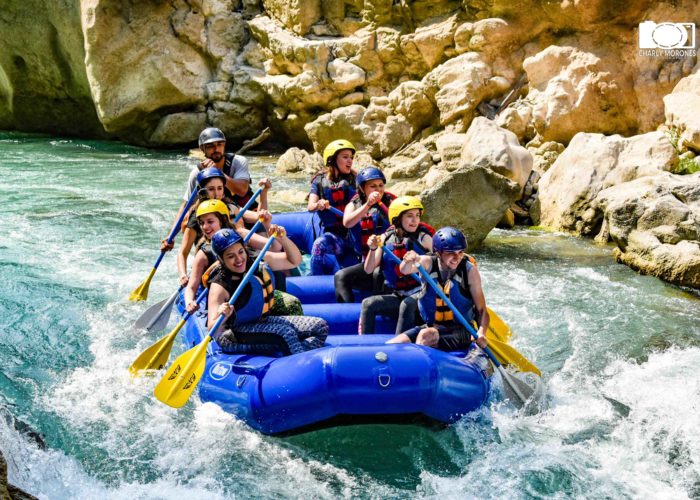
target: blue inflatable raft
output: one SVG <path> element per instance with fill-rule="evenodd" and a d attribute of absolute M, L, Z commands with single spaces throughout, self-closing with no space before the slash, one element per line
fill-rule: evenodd
<path fill-rule="evenodd" d="M 244 421 L 253 428 L 267 434 L 274 434 L 305 431 L 318 427 L 372 421 L 415 421 L 417 417 L 446 424 L 454 422 L 463 415 L 480 407 L 488 396 L 490 381 L 478 367 L 465 359 L 465 353 L 449 353 L 411 344 L 384 344 L 392 335 L 330 335 L 324 348 L 279 358 L 251 355 L 224 354 L 216 342 L 210 344 L 204 373 L 199 384 L 200 399 L 204 402 L 213 402 Z M 198 312 L 189 319 L 184 328 L 187 348 L 197 345 L 206 335 L 206 312 Z M 184 311 L 182 297 L 176 302 L 180 313 Z"/>

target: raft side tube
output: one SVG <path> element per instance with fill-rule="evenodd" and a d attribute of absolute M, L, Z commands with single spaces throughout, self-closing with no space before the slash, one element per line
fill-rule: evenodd
<path fill-rule="evenodd" d="M 332 304 L 303 304 L 303 310 L 305 315 L 323 318 L 328 323 L 330 335 L 351 334 L 358 332 L 361 304 L 357 303 L 334 303 Z M 383 316 L 376 316 L 375 334 L 394 334 L 396 327 L 396 319 Z"/>
<path fill-rule="evenodd" d="M 286 212 L 273 214 L 272 223 L 283 226 L 286 231 L 288 236 L 299 249 L 303 253 L 310 254 L 312 249 L 314 240 L 320 235 L 320 220 L 318 216 L 315 212 L 301 211 L 296 212 Z"/>
<path fill-rule="evenodd" d="M 286 292 L 298 297 L 303 304 L 318 304 L 323 303 L 332 304 L 336 304 L 334 275 L 314 275 L 312 276 L 304 276 L 288 277 L 286 281 Z M 353 290 L 355 301 L 359 303 L 365 298 L 371 295 L 371 292 Z"/>

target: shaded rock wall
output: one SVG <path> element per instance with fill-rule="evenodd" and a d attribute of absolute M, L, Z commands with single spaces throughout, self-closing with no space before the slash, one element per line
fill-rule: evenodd
<path fill-rule="evenodd" d="M 77 1 L 44 2 L 35 0 L 3 2 L 0 14 L 0 129 L 14 129 L 28 131 L 50 131 L 54 133 L 99 137 L 105 135 L 104 129 L 97 116 L 86 71 L 82 32 L 80 26 L 80 8 Z"/>

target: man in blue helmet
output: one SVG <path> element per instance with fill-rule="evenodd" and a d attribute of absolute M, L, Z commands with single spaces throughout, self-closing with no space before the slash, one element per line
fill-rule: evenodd
<path fill-rule="evenodd" d="M 198 144 L 205 157 L 190 173 L 186 190 L 183 197 L 183 202 L 175 218 L 176 222 L 197 184 L 197 174 L 205 168 L 214 167 L 222 171 L 226 177 L 226 186 L 233 195 L 233 201 L 239 206 L 243 206 L 253 194 L 250 185 L 251 181 L 247 159 L 243 156 L 225 152 L 226 142 L 226 137 L 220 129 L 213 127 L 207 127 L 199 135 Z M 173 244 L 168 244 L 165 239 L 161 243 L 161 250 L 169 250 L 173 249 Z M 250 206 L 254 211 L 257 207 L 257 202 Z"/>
<path fill-rule="evenodd" d="M 408 275 L 417 271 L 416 264 L 420 263 L 444 292 L 459 311 L 469 322 L 476 321 L 478 327 L 476 344 L 482 349 L 487 346 L 486 332 L 490 321 L 482 288 L 480 275 L 475 265 L 471 263 L 466 253 L 467 241 L 463 233 L 454 227 L 445 227 L 438 230 L 432 238 L 434 254 L 420 255 L 413 251 L 406 252 L 399 268 L 402 274 Z M 413 328 L 394 337 L 388 343 L 406 343 L 410 342 L 437 348 L 445 351 L 466 350 L 470 348 L 472 341 L 470 334 L 458 321 L 447 304 L 434 292 L 433 288 L 423 283 L 418 298 L 418 306 L 424 325 Z"/>

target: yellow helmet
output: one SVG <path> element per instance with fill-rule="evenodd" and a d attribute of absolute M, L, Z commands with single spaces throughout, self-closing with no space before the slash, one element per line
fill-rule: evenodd
<path fill-rule="evenodd" d="M 353 154 L 357 151 L 355 147 L 351 142 L 341 139 L 330 142 L 325 148 L 323 153 L 323 157 L 324 165 L 328 165 L 330 160 L 340 151 L 346 149 L 352 150 Z"/>
<path fill-rule="evenodd" d="M 196 218 L 206 214 L 215 213 L 219 213 L 223 215 L 228 219 L 230 218 L 230 214 L 228 208 L 225 203 L 220 200 L 209 199 L 202 202 L 198 207 L 196 213 Z"/>
<path fill-rule="evenodd" d="M 396 224 L 395 219 L 399 218 L 403 212 L 413 209 L 420 209 L 422 213 L 424 208 L 419 198 L 412 196 L 401 196 L 392 201 L 390 205 L 389 204 L 388 215 L 389 219 L 392 224 Z"/>

